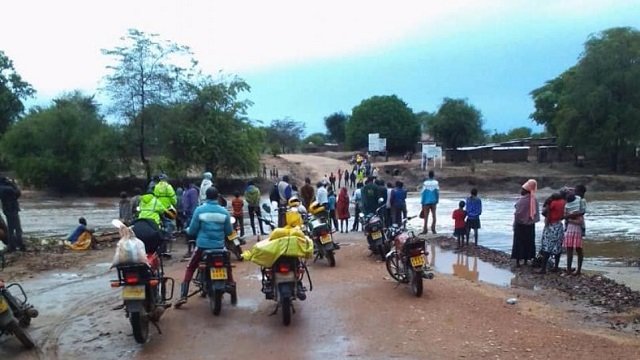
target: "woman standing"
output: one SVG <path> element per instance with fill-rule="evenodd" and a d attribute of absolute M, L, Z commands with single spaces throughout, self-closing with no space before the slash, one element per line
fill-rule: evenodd
<path fill-rule="evenodd" d="M 545 274 L 547 269 L 547 264 L 550 256 L 554 255 L 554 265 L 553 272 L 559 271 L 559 263 L 562 250 L 562 243 L 564 235 L 564 228 L 562 222 L 564 216 L 565 206 L 565 201 L 561 193 L 553 193 L 545 202 L 542 213 L 545 218 L 545 224 L 541 241 L 541 251 L 543 258 L 540 274 Z"/>
<path fill-rule="evenodd" d="M 350 217 L 349 210 L 349 197 L 348 192 L 346 186 L 341 188 L 338 196 L 336 210 L 338 218 L 340 221 L 340 232 L 348 233 L 349 227 L 348 221 Z"/>
<path fill-rule="evenodd" d="M 514 223 L 514 234 L 511 258 L 516 260 L 516 266 L 520 268 L 520 260 L 524 260 L 524 264 L 527 265 L 527 260 L 535 258 L 535 223 L 540 220 L 539 213 L 539 205 L 535 195 L 537 188 L 537 183 L 534 179 L 530 179 L 522 185 L 521 196 L 515 204 Z"/>

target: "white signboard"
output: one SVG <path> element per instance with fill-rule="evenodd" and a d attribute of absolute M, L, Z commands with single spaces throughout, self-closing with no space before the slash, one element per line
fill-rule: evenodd
<path fill-rule="evenodd" d="M 379 134 L 377 133 L 371 133 L 373 134 L 368 134 L 368 150 L 369 152 L 373 152 L 380 151 L 379 148 L 380 143 L 379 138 Z"/>
<path fill-rule="evenodd" d="M 379 138 L 379 146 L 378 151 L 386 151 L 386 138 Z"/>
<path fill-rule="evenodd" d="M 442 161 L 443 159 L 442 148 L 433 144 L 422 144 L 422 167 L 425 171 L 428 167 L 428 161 L 433 159 L 434 163 L 434 167 L 436 164 L 436 160 L 439 159 L 440 161 L 440 168 L 442 168 Z"/>

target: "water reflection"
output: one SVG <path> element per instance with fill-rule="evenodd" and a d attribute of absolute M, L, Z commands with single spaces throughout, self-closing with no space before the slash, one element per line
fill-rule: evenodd
<path fill-rule="evenodd" d="M 458 253 L 456 262 L 453 266 L 453 275 L 475 282 L 479 280 L 478 264 L 478 260 L 476 256 L 471 256 L 473 264 L 471 271 L 469 268 L 469 260 L 470 256 L 466 254 L 462 253 Z"/>

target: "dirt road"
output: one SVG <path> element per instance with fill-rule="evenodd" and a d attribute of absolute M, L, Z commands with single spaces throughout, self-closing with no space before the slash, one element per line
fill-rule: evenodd
<path fill-rule="evenodd" d="M 6 337 L 0 338 L 0 357 L 22 359 L 174 359 L 178 358 L 201 359 L 209 358 L 232 359 L 258 357 L 265 359 L 320 359 L 325 357 L 375 359 L 528 358 L 637 359 L 640 355 L 637 338 L 602 328 L 591 328 L 580 323 L 581 318 L 548 295 L 530 291 L 499 288 L 440 274 L 433 280 L 425 282 L 426 290 L 422 298 L 413 297 L 405 285 L 398 286 L 390 279 L 382 263 L 369 256 L 361 233 L 336 234 L 336 239 L 344 245 L 337 255 L 337 267 L 331 268 L 321 261 L 309 266 L 314 286 L 306 301 L 297 303 L 291 326 L 284 327 L 279 316 L 268 316 L 275 305 L 261 294 L 258 267 L 250 263 L 236 263 L 235 274 L 238 281 L 239 305 L 233 308 L 226 298 L 220 317 L 212 316 L 204 299 L 193 297 L 183 309 L 169 309 L 161 321 L 162 336 L 152 329 L 150 341 L 142 347 L 134 342 L 129 324 L 122 311 L 111 310 L 119 301 L 119 292 L 107 286 L 112 274 L 105 273 L 108 259 L 104 258 L 105 263 L 84 268 L 81 273 L 45 274 L 43 280 L 37 278 L 24 283 L 33 295 L 31 301 L 39 307 L 42 315 L 34 320 L 31 331 L 39 346 L 38 352 L 24 352 L 16 340 Z M 168 273 L 176 279 L 181 279 L 185 263 L 176 261 L 168 266 Z M 520 295 L 517 305 L 507 305 L 504 299 Z"/>

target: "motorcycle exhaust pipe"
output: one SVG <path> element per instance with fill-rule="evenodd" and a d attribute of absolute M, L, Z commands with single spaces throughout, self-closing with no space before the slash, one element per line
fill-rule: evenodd
<path fill-rule="evenodd" d="M 31 318 L 37 318 L 39 314 L 39 312 L 34 308 L 30 308 L 26 310 L 26 315 Z"/>
<path fill-rule="evenodd" d="M 423 273 L 423 277 L 426 279 L 432 280 L 434 278 L 434 274 L 431 272 L 427 273 Z"/>

